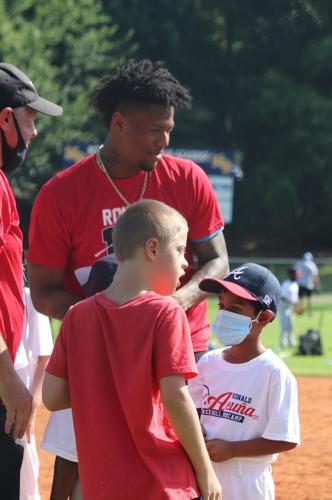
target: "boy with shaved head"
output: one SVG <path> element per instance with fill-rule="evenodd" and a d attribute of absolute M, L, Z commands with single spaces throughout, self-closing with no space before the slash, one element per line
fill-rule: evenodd
<path fill-rule="evenodd" d="M 158 201 L 143 200 L 130 206 L 117 221 L 113 234 L 113 243 L 118 262 L 118 269 L 109 288 L 98 294 L 73 306 L 66 315 L 48 367 L 43 390 L 44 404 L 52 411 L 72 407 L 79 462 L 79 471 L 83 497 L 88 500 L 126 499 L 133 498 L 141 500 L 192 499 L 201 496 L 205 500 L 220 500 L 220 488 L 208 457 L 195 408 L 187 390 L 186 381 L 197 374 L 187 319 L 183 310 L 171 297 L 188 265 L 184 257 L 188 230 L 187 222 L 176 210 Z"/>

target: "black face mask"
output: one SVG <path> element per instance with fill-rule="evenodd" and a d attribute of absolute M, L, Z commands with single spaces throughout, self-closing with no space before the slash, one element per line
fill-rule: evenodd
<path fill-rule="evenodd" d="M 13 112 L 13 116 L 15 127 L 17 132 L 18 140 L 16 147 L 14 148 L 9 147 L 4 134 L 0 128 L 2 139 L 2 156 L 3 164 L 2 169 L 5 173 L 9 173 L 18 167 L 21 166 L 24 161 L 27 151 L 27 147 L 23 139 L 18 123 Z"/>

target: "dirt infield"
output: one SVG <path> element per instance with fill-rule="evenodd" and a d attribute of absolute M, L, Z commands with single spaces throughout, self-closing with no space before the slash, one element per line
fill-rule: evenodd
<path fill-rule="evenodd" d="M 273 467 L 273 473 L 276 485 L 276 500 L 332 500 L 332 413 L 331 409 L 332 393 L 332 377 L 298 377 L 299 391 L 302 445 L 294 450 L 280 455 L 279 459 Z M 40 488 L 42 500 L 49 500 L 50 485 L 53 472 L 54 456 L 40 449 Z M 47 421 L 48 413 L 45 408 L 40 408 L 37 419 L 37 441 L 39 445 L 43 430 Z"/>

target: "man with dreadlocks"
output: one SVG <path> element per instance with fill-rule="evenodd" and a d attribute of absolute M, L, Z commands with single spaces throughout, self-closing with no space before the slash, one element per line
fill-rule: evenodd
<path fill-rule="evenodd" d="M 54 318 L 62 319 L 69 307 L 84 297 L 83 285 L 88 281 L 90 267 L 100 258 L 113 259 L 112 232 L 117 219 L 128 206 L 142 198 L 159 200 L 178 210 L 188 222 L 189 231 L 186 258 L 189 264 L 179 287 L 173 296 L 186 312 L 190 327 L 193 347 L 197 360 L 208 348 L 209 327 L 206 315 L 207 309 L 206 294 L 199 289 L 198 283 L 207 276 L 221 278 L 228 272 L 228 260 L 223 231 L 223 222 L 216 199 L 209 181 L 202 169 L 191 161 L 170 156 L 162 152 L 168 145 L 174 122 L 175 109 L 190 108 L 191 100 L 189 92 L 172 76 L 163 63 L 131 59 L 117 69 L 116 73 L 103 77 L 95 97 L 95 106 L 107 131 L 106 138 L 99 150 L 48 181 L 41 190 L 34 205 L 30 227 L 29 270 L 29 283 L 34 304 L 39 311 Z M 68 480 L 61 480 L 61 484 L 71 484 Z M 68 496 L 53 496 L 58 500 Z M 67 452 L 63 458 L 72 458 Z M 57 459 L 56 467 L 63 462 Z"/>

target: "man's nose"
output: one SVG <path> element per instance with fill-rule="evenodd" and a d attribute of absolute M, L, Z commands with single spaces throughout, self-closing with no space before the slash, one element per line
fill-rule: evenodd
<path fill-rule="evenodd" d="M 166 132 L 161 133 L 159 137 L 158 135 L 158 148 L 163 149 L 169 145 L 169 133 L 165 131 Z"/>

